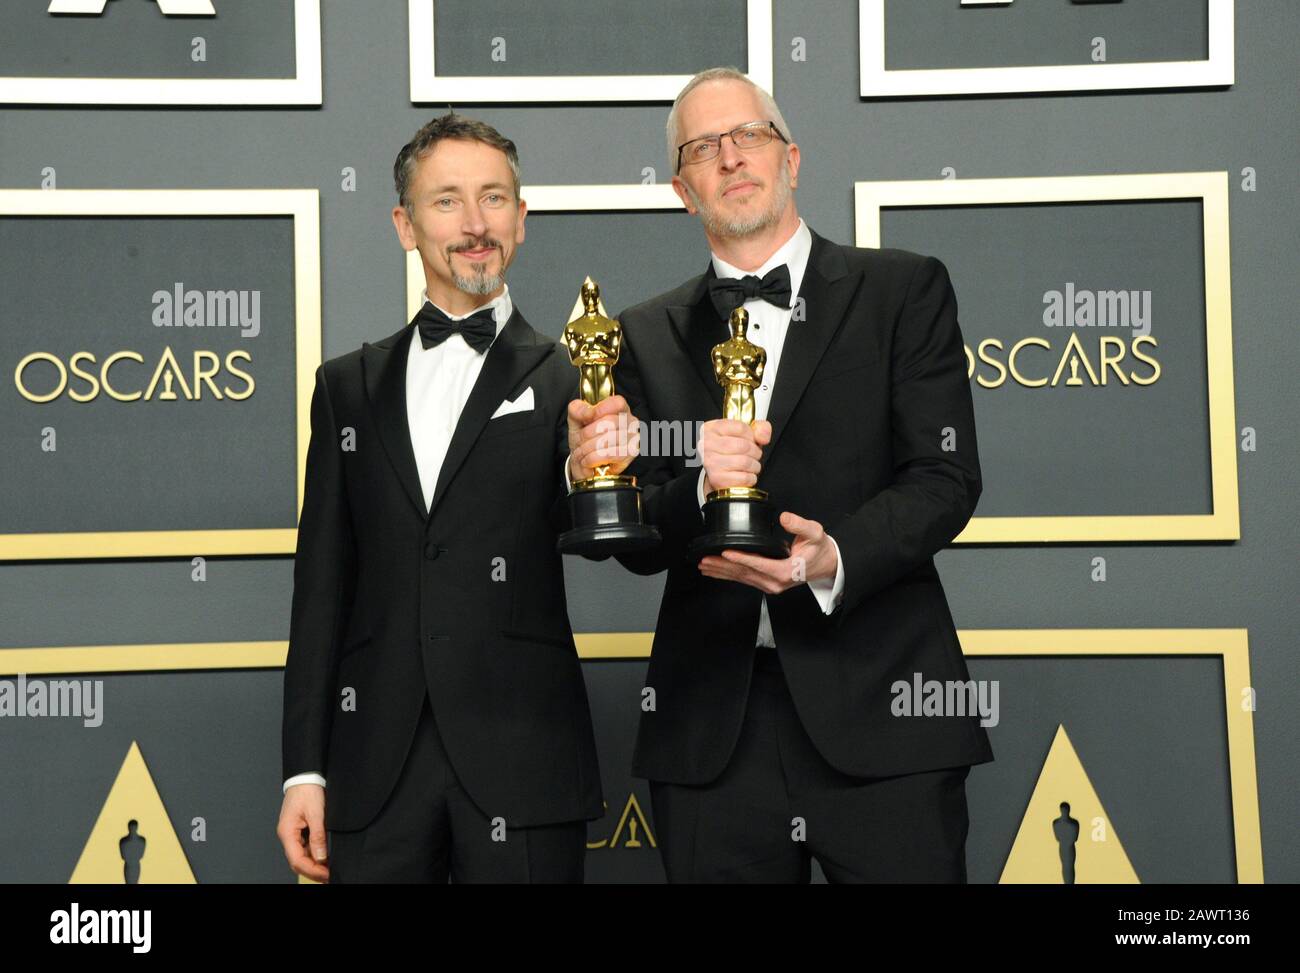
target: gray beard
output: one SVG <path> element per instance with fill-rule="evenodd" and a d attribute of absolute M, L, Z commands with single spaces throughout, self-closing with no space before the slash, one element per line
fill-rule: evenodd
<path fill-rule="evenodd" d="M 787 168 L 783 167 L 777 182 L 776 192 L 769 207 L 764 211 L 745 218 L 729 218 L 721 216 L 714 210 L 706 205 L 691 187 L 687 186 L 688 194 L 699 213 L 705 228 L 711 235 L 721 238 L 744 238 L 778 224 L 791 195 L 791 187 Z"/>
<path fill-rule="evenodd" d="M 504 282 L 504 272 L 488 276 L 485 271 L 480 271 L 469 277 L 453 273 L 453 281 L 456 287 L 463 292 L 474 295 L 481 296 L 490 294 L 501 286 Z"/>

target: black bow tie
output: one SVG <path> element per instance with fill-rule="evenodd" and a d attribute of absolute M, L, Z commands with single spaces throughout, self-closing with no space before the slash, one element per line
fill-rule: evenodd
<path fill-rule="evenodd" d="M 415 318 L 422 344 L 425 349 L 434 347 L 453 334 L 459 334 L 478 353 L 484 352 L 491 344 L 497 332 L 493 309 L 488 306 L 460 320 L 453 320 L 430 302 L 426 301 Z"/>
<path fill-rule="evenodd" d="M 707 283 L 711 299 L 720 316 L 725 320 L 729 319 L 732 311 L 748 300 L 758 298 L 783 309 L 789 309 L 792 294 L 790 273 L 787 265 L 783 264 L 774 268 L 761 278 L 751 275 L 740 278 L 712 278 Z"/>

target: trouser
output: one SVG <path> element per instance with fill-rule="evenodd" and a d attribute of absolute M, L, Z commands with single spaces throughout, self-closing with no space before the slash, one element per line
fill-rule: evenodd
<path fill-rule="evenodd" d="M 864 778 L 843 774 L 825 761 L 802 727 L 774 650 L 759 650 L 742 730 L 729 764 L 717 780 L 707 785 L 690 786 L 651 781 L 650 786 L 654 823 L 669 882 L 805 883 L 811 881 L 811 860 L 816 858 L 829 882 L 932 883 L 966 883 L 965 848 L 969 822 L 964 788 L 969 766 L 880 778 Z"/>
<path fill-rule="evenodd" d="M 586 821 L 522 828 L 508 828 L 484 814 L 461 785 L 442 743 L 427 692 L 415 735 L 396 786 L 375 819 L 361 831 L 328 831 L 328 862 L 331 883 L 447 883 L 535 883 L 583 882 L 586 845 Z"/>

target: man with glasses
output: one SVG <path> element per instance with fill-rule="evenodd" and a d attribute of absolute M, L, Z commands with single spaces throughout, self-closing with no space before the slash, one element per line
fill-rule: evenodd
<path fill-rule="evenodd" d="M 649 779 L 659 845 L 669 881 L 808 882 L 814 857 L 831 882 L 965 882 L 966 780 L 970 766 L 993 759 L 986 733 L 972 714 L 901 715 L 900 685 L 910 694 L 914 680 L 967 683 L 969 676 L 933 558 L 968 522 L 981 490 L 972 404 L 953 288 L 940 260 L 900 250 L 838 246 L 811 231 L 795 210 L 801 152 L 773 99 L 733 68 L 717 68 L 696 75 L 677 96 L 667 123 L 675 192 L 702 223 L 712 257 L 706 273 L 624 313 L 618 396 L 595 419 L 588 408 L 574 459 L 606 445 L 618 409 L 642 421 L 702 422 L 698 465 L 683 456 L 638 456 L 629 470 L 641 479 L 646 520 L 663 533 L 658 551 L 619 558 L 637 574 L 669 571 L 645 684 L 648 688 L 634 756 L 634 774 Z M 790 556 L 775 560 L 733 551 L 695 561 L 687 545 L 705 529 L 701 509 L 709 491 L 759 485 L 769 493 L 792 540 Z M 728 338 L 728 315 L 740 305 L 749 313 L 749 339 L 767 352 L 752 425 L 720 418 L 723 394 L 710 365 L 710 348 Z"/>

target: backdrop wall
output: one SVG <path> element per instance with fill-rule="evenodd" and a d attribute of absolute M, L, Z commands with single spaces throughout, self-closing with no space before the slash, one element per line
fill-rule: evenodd
<path fill-rule="evenodd" d="M 1297 881 L 1297 6 L 1284 0 L 1236 4 L 1236 76 L 1230 87 L 900 98 L 861 97 L 858 6 L 848 0 L 777 0 L 770 18 L 774 92 L 803 152 L 799 211 L 818 233 L 855 242 L 855 183 L 1191 172 L 1223 173 L 1231 241 L 1231 454 L 1239 494 L 1240 539 L 958 544 L 937 560 L 976 680 L 998 680 L 999 724 L 990 730 L 995 757 L 968 780 L 970 880 L 996 882 L 1011 853 L 1061 725 L 1140 882 Z M 63 665 L 65 676 L 103 680 L 103 721 L 0 717 L 0 881 L 67 882 L 81 858 L 132 744 L 136 742 L 194 878 L 201 882 L 293 881 L 273 833 L 280 804 L 281 672 L 265 661 L 288 636 L 292 557 L 212 556 L 212 546 L 176 551 L 171 558 L 11 558 L 0 563 L 0 679 L 39 678 L 50 656 L 7 650 L 157 644 L 177 646 L 128 668 L 103 672 L 91 652 Z M 1163 377 L 1145 398 L 1136 385 L 1036 398 L 1025 388 L 973 386 L 987 484 L 977 515 L 1225 514 L 1212 490 L 1208 374 L 1213 364 L 1199 200 L 978 210 L 899 206 L 880 218 L 881 243 L 935 254 L 954 272 L 963 333 L 972 349 L 984 337 L 1051 339 L 1053 368 L 1068 335 L 1043 328 L 1041 296 L 1068 283 L 1151 290 Z M 0 106 L 0 190 L 318 190 L 320 353 L 332 358 L 407 321 L 405 255 L 396 244 L 391 166 L 400 145 L 447 103 L 411 103 L 407 4 L 325 2 L 321 12 L 322 103 L 279 106 L 18 104 Z M 41 452 L 44 416 L 12 393 L 14 360 L 33 351 L 159 340 L 143 321 L 96 321 L 94 307 L 135 300 L 121 231 L 101 222 L 33 226 L 2 210 L 5 531 L 291 528 L 294 347 L 286 330 L 251 340 L 275 412 L 197 437 L 141 408 L 82 426 L 67 403 L 58 453 Z M 437 63 L 456 76 L 745 68 L 746 4 L 608 4 L 583 32 L 589 5 L 437 4 Z M 217 20 L 163 18 L 153 1 L 112 0 L 103 16 L 50 32 L 42 4 L 0 15 L 0 75 L 295 77 L 293 4 L 217 2 Z M 558 337 L 585 273 L 600 281 L 613 314 L 706 267 L 698 223 L 677 210 L 530 217 L 509 284 L 532 324 Z M 456 102 L 516 140 L 526 185 L 666 183 L 666 103 Z M 645 783 L 628 777 L 647 640 L 584 641 L 634 657 L 585 661 L 609 814 L 591 825 L 588 881 L 662 880 Z M 1098 21 L 1069 5 L 1059 19 L 889 5 L 887 66 L 1089 63 Z M 293 305 L 293 245 L 283 221 L 223 223 L 189 259 L 180 236 L 147 262 L 139 280 L 263 288 L 283 309 Z M 645 634 L 653 629 L 663 578 L 636 578 L 611 563 L 566 562 L 574 631 Z M 1111 62 L 1206 57 L 1206 3 L 1087 7 L 1112 19 L 1102 29 Z M 1045 630 L 1143 630 L 1076 641 Z M 190 643 L 218 643 L 199 663 L 183 661 Z M 1243 659 L 1258 711 L 1242 710 Z M 192 61 L 192 37 L 204 35 L 210 59 Z"/>

